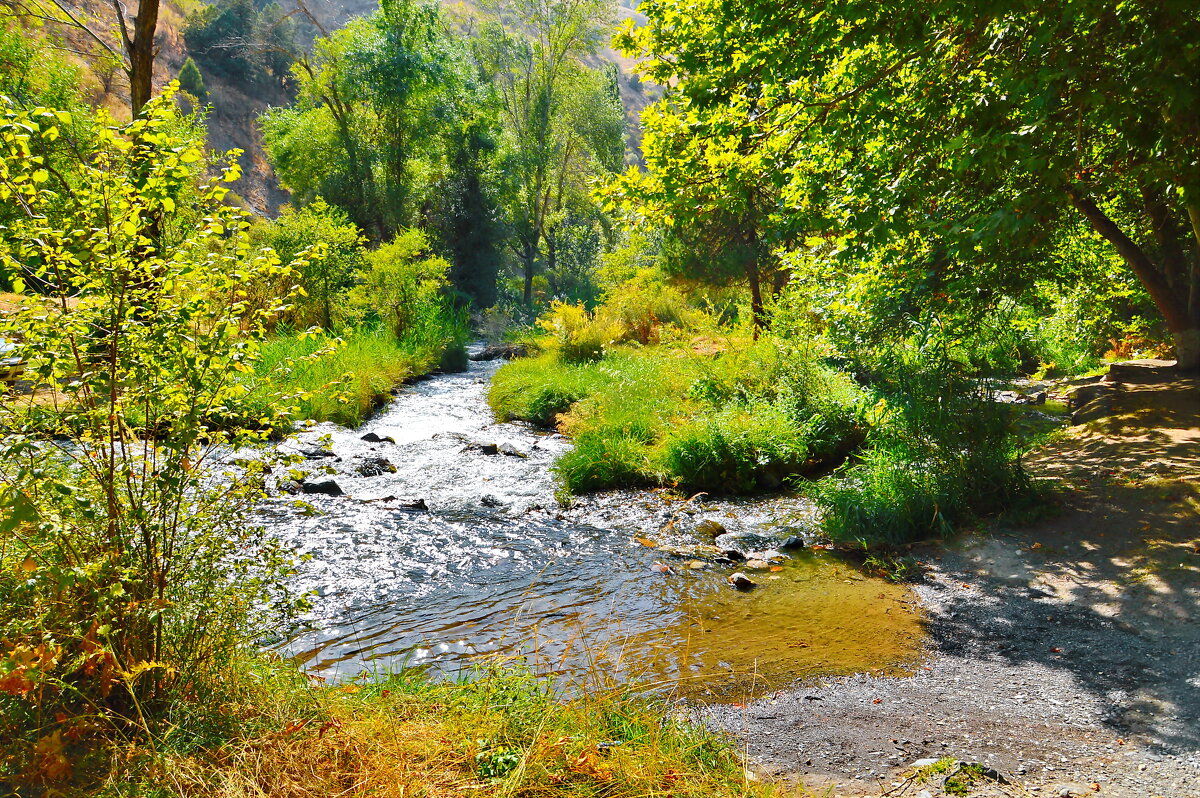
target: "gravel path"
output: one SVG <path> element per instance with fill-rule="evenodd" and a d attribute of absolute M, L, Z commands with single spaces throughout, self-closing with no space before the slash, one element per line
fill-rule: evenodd
<path fill-rule="evenodd" d="M 982 787 L 972 795 L 1093 795 L 1138 798 L 1200 798 L 1200 601 L 1200 430 L 1190 423 L 1146 433 L 1092 427 L 1040 453 L 1031 471 L 1058 484 L 1064 496 L 1055 515 L 1020 527 L 996 529 L 916 552 L 931 568 L 924 583 L 915 588 L 928 613 L 929 655 L 911 677 L 885 678 L 862 675 L 807 685 L 743 706 L 712 707 L 708 718 L 743 739 L 754 770 L 765 776 L 831 790 L 834 796 L 942 795 L 935 779 L 923 784 L 903 778 L 914 759 L 950 757 L 991 766 L 1011 782 Z"/>

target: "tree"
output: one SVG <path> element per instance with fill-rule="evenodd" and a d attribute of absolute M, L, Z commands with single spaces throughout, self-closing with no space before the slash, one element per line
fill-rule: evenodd
<path fill-rule="evenodd" d="M 40 21 L 67 25 L 81 31 L 98 47 L 120 62 L 129 82 L 131 114 L 136 117 L 152 96 L 154 60 L 157 52 L 155 41 L 160 4 L 160 0 L 139 0 L 136 14 L 130 19 L 124 4 L 118 0 L 110 0 L 113 18 L 107 26 L 103 20 L 91 21 L 86 12 L 73 6 L 65 0 L 49 0 L 52 8 L 44 7 L 39 0 L 15 0 L 12 4 L 21 16 Z M 116 47 L 109 41 L 114 27 L 118 42 Z"/>
<path fill-rule="evenodd" d="M 315 322 L 328 330 L 333 329 L 339 316 L 335 311 L 353 284 L 357 273 L 364 263 L 366 241 L 358 229 L 343 212 L 319 198 L 301 209 L 285 208 L 281 216 L 266 230 L 266 239 L 282 259 L 289 263 L 297 259 L 305 252 L 321 247 L 323 257 L 306 259 L 298 275 L 308 297 L 297 302 L 288 321 L 306 326 Z"/>
<path fill-rule="evenodd" d="M 193 59 L 189 57 L 181 68 L 178 78 L 181 90 L 190 95 L 198 101 L 203 103 L 207 98 L 207 91 L 201 74 Z"/>
<path fill-rule="evenodd" d="M 596 153 L 580 130 L 570 124 L 569 106 L 574 92 L 596 89 L 578 58 L 593 51 L 606 25 L 610 5 L 602 0 L 516 0 L 508 5 L 525 23 L 525 30 L 507 31 L 495 25 L 486 32 L 481 45 L 481 60 L 500 96 L 504 127 L 508 134 L 511 189 L 508 193 L 508 219 L 512 232 L 512 246 L 522 265 L 524 281 L 523 298 L 526 305 L 532 305 L 533 280 L 547 234 L 562 211 L 572 179 L 588 170 L 579 166 Z"/>
<path fill-rule="evenodd" d="M 18 291 L 36 280 L 49 296 L 28 298 L 0 320 L 0 334 L 23 341 L 28 373 L 50 398 L 46 403 L 0 402 L 5 444 L 0 450 L 0 626 L 7 653 L 42 651 L 40 666 L 22 669 L 15 659 L 19 681 L 6 697 L 32 713 L 53 712 L 110 720 L 123 733 L 161 733 L 149 725 L 181 690 L 191 692 L 266 628 L 274 585 L 280 585 L 285 560 L 279 547 L 246 522 L 244 512 L 260 493 L 261 465 L 233 475 L 216 464 L 230 448 L 263 443 L 273 426 L 286 423 L 289 404 L 272 395 L 248 426 L 239 416 L 269 320 L 287 297 L 258 313 L 246 313 L 241 286 L 264 277 L 286 277 L 289 270 L 268 254 L 251 253 L 246 240 L 247 219 L 224 199 L 238 174 L 237 162 L 207 159 L 202 138 L 182 126 L 168 91 L 131 123 L 115 126 L 104 111 L 97 112 L 96 142 L 73 166 L 79 172 L 65 222 L 51 218 L 63 198 L 49 179 L 36 140 L 56 140 L 67 114 L 42 108 L 25 112 L 0 99 L 0 201 L 18 203 L 24 215 L 0 231 L 0 267 Z M 143 236 L 146 217 L 161 219 L 163 229 L 182 228 L 180 237 L 148 250 Z"/>
<path fill-rule="evenodd" d="M 423 0 L 385 0 L 379 11 L 315 42 L 313 53 L 297 62 L 298 99 L 294 107 L 269 111 L 261 120 L 268 153 L 281 180 L 304 203 L 321 196 L 341 208 L 376 241 L 384 241 L 397 229 L 416 222 L 426 181 L 418 178 L 414 164 L 440 161 L 438 126 L 447 101 L 445 86 L 455 80 L 458 56 L 454 53 L 437 6 Z"/>
<path fill-rule="evenodd" d="M 1194 3 L 1176 0 L 1151 5 L 1087 0 L 1017 0 L 984 6 L 932 2 L 906 5 L 850 0 L 820 9 L 755 0 L 655 0 L 642 6 L 651 24 L 623 32 L 620 45 L 641 58 L 646 75 L 665 87 L 688 123 L 684 136 L 695 142 L 723 142 L 728 169 L 777 171 L 781 178 L 777 222 L 805 231 L 802 237 L 845 271 L 873 262 L 881 273 L 902 274 L 916 303 L 980 306 L 1023 287 L 1044 271 L 1055 241 L 1082 219 L 1115 250 L 1149 293 L 1173 335 L 1181 368 L 1200 369 L 1200 115 L 1197 61 L 1200 13 Z M 672 174 L 685 175 L 688 163 L 713 152 L 697 144 Z M 701 168 L 697 182 L 715 174 Z"/>

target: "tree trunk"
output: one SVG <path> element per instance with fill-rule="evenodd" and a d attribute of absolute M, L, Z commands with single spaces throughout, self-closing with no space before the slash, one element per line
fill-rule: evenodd
<path fill-rule="evenodd" d="M 1200 372 L 1200 327 L 1172 332 L 1176 350 L 1177 368 L 1182 371 L 1189 372 Z"/>
<path fill-rule="evenodd" d="M 534 270 L 536 258 L 536 247 L 532 246 L 526 245 L 522 254 L 522 259 L 524 267 L 524 289 L 523 298 L 524 304 L 528 307 L 532 307 L 533 301 L 533 296 L 532 298 Z"/>
<path fill-rule="evenodd" d="M 1150 259 L 1142 248 L 1125 234 L 1116 223 L 1103 212 L 1090 197 L 1074 188 L 1068 188 L 1067 193 L 1072 204 L 1091 224 L 1098 233 L 1111 243 L 1145 288 L 1161 314 L 1175 343 L 1178 368 L 1184 371 L 1200 371 L 1200 320 L 1195 317 L 1189 301 L 1190 290 L 1178 290 L 1192 278 L 1185 264 L 1183 274 L 1171 274 L 1169 279 L 1162 269 Z"/>
<path fill-rule="evenodd" d="M 141 0 L 134 21 L 132 38 L 125 34 L 125 45 L 129 60 L 129 72 L 132 115 L 136 118 L 145 104 L 149 101 L 152 95 L 152 85 L 155 50 L 155 37 L 159 8 L 159 0 Z M 122 31 L 125 26 L 122 20 Z"/>
<path fill-rule="evenodd" d="M 761 331 L 766 328 L 766 316 L 762 293 L 760 276 L 757 261 L 751 261 L 747 263 L 746 270 L 751 292 L 751 305 L 753 325 L 753 336 L 756 341 Z"/>

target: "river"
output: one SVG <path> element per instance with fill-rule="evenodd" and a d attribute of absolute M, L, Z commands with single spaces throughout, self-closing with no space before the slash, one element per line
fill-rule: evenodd
<path fill-rule="evenodd" d="M 828 552 L 780 547 L 807 536 L 813 514 L 810 504 L 796 496 L 733 500 L 681 496 L 667 490 L 625 491 L 584 498 L 565 508 L 556 499 L 551 464 L 571 443 L 560 435 L 517 423 L 497 424 L 486 402 L 487 386 L 499 363 L 473 362 L 466 373 L 433 376 L 404 388 L 386 408 L 357 431 L 320 423 L 282 443 L 283 450 L 304 452 L 309 482 L 333 478 L 345 495 L 278 495 L 265 502 L 262 521 L 304 556 L 296 586 L 313 594 L 313 610 L 283 647 L 310 670 L 337 680 L 409 665 L 454 674 L 485 659 L 505 658 L 573 684 L 593 685 L 632 680 L 723 700 L 784 686 L 797 678 L 836 673 L 903 670 L 917 659 L 921 643 L 920 616 L 909 590 L 865 575 Z M 745 573 L 757 586 L 743 592 L 727 583 L 734 572 Z"/>

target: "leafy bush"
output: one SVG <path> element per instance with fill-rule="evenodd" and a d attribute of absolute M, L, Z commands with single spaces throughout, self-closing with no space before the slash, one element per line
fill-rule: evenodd
<path fill-rule="evenodd" d="M 443 295 L 449 285 L 447 277 L 451 265 L 445 260 L 433 254 L 428 238 L 420 229 L 401 230 L 392 240 L 366 255 L 365 263 L 357 275 L 357 284 L 349 296 L 354 305 L 377 318 L 400 340 L 412 334 L 420 334 L 418 329 L 440 314 L 445 306 Z"/>
<path fill-rule="evenodd" d="M 585 362 L 599 360 L 603 355 L 606 347 L 611 347 L 621 336 L 622 331 L 619 326 L 611 320 L 588 311 L 583 306 L 554 302 L 546 313 L 537 321 L 538 325 L 548 333 L 561 359 L 567 362 Z"/>
<path fill-rule="evenodd" d="M 305 259 L 298 275 L 304 292 L 281 319 L 285 323 L 301 328 L 317 324 L 328 330 L 337 330 L 357 320 L 347 315 L 348 294 L 365 262 L 365 239 L 357 227 L 338 209 L 319 199 L 301 208 L 286 207 L 277 220 L 260 225 L 254 229 L 254 238 L 275 249 L 281 259 L 289 262 L 302 252 L 317 250 L 319 256 Z M 277 282 L 248 287 L 261 301 L 269 303 L 284 288 Z"/>
<path fill-rule="evenodd" d="M 212 164 L 217 177 L 207 183 L 203 138 L 179 138 L 171 92 L 147 105 L 141 118 L 120 127 L 100 114 L 95 151 L 74 165 L 79 174 L 67 226 L 56 227 L 41 210 L 64 199 L 47 187 L 32 142 L 56 136 L 62 115 L 41 109 L 29 113 L 5 104 L 0 111 L 0 199 L 18 198 L 29 214 L 2 232 L 0 256 L 14 286 L 36 282 L 51 291 L 50 301 L 31 300 L 0 321 L 0 335 L 21 340 L 28 372 L 49 401 L 0 403 L 5 442 L 0 457 L 0 737 L 27 742 L 16 755 L 18 766 L 59 759 L 64 740 L 114 729 L 124 736 L 159 732 L 168 721 L 168 708 L 215 686 L 219 668 L 292 606 L 280 582 L 289 567 L 285 555 L 262 531 L 246 525 L 243 510 L 261 491 L 262 464 L 225 469 L 218 454 L 230 446 L 260 441 L 272 425 L 286 423 L 287 403 L 266 401 L 255 430 L 219 428 L 209 420 L 243 401 L 248 387 L 236 377 L 252 371 L 274 307 L 251 314 L 239 299 L 246 283 L 287 277 L 291 270 L 269 255 L 250 256 L 243 214 L 223 201 L 237 169 L 234 161 Z M 194 198 L 198 223 L 180 227 L 181 198 Z"/>

